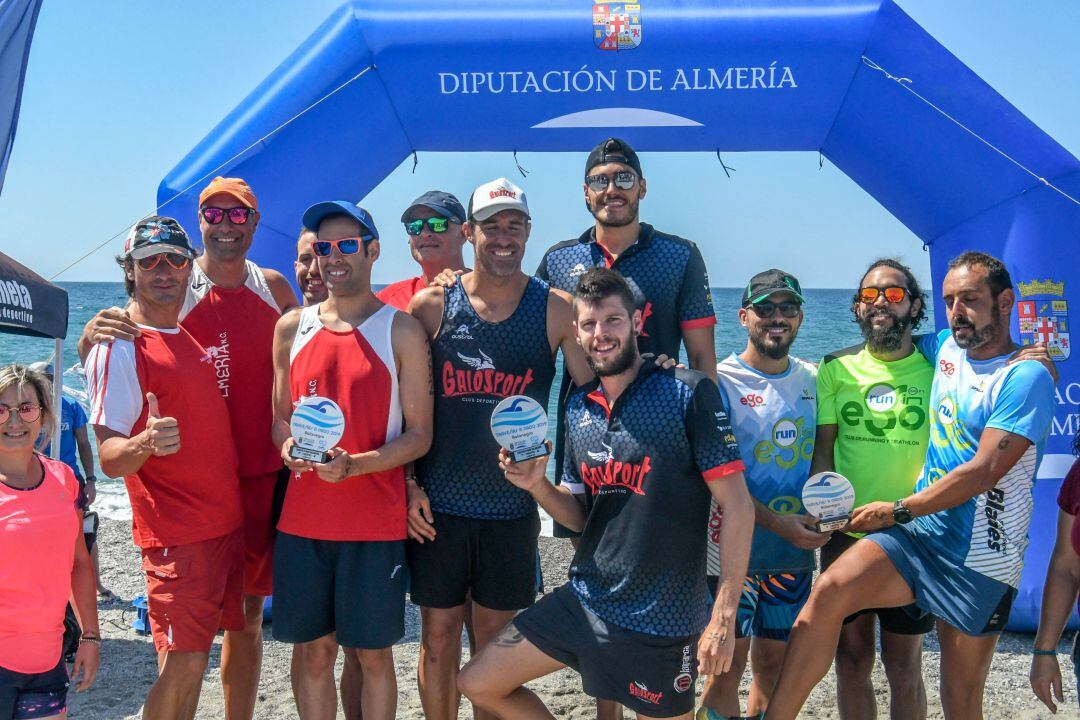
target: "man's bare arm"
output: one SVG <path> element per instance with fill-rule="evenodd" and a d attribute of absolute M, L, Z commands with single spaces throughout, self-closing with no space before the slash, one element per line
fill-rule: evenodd
<path fill-rule="evenodd" d="M 261 268 L 266 279 L 272 295 L 281 313 L 284 314 L 293 308 L 300 305 L 291 285 L 285 277 L 279 272 L 275 270 L 267 268 Z"/>
<path fill-rule="evenodd" d="M 714 339 L 714 325 L 709 325 L 705 327 L 689 328 L 683 330 L 683 341 L 686 347 L 689 364 L 691 368 L 707 375 L 714 383 L 718 382 L 716 357 Z"/>

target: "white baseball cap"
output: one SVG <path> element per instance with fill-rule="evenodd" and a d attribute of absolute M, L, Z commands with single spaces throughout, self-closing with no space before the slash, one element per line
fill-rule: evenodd
<path fill-rule="evenodd" d="M 470 199 L 468 211 L 468 217 L 478 221 L 483 221 L 503 210 L 515 210 L 523 213 L 527 218 L 531 217 L 529 211 L 526 197 L 523 190 L 505 178 L 499 178 L 493 181 L 480 185 L 473 193 Z"/>

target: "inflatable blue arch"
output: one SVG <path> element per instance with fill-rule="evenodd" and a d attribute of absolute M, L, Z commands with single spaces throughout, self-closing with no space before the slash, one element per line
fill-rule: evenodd
<path fill-rule="evenodd" d="M 1014 338 L 1049 338 L 1060 365 L 1059 409 L 1035 490 L 1035 514 L 1022 587 L 1011 619 L 1014 629 L 1035 627 L 1043 577 L 1054 536 L 1056 492 L 1071 460 L 1068 447 L 1080 419 L 1080 374 L 1069 350 L 1068 309 L 1080 280 L 1080 162 L 966 67 L 890 0 L 643 0 L 636 4 L 562 0 L 528 4 L 506 0 L 356 0 L 339 8 L 163 179 L 157 195 L 163 213 L 195 218 L 198 191 L 213 174 L 244 176 L 258 189 L 263 215 L 252 258 L 290 276 L 295 238 L 304 207 L 324 198 L 361 198 L 416 151 L 586 151 L 605 133 L 626 137 L 639 151 L 819 151 L 910 229 L 929 249 L 936 292 L 949 258 L 968 248 L 988 251 L 1007 261 L 1027 313 L 1022 324 L 1014 322 Z M 433 107 L 441 122 L 428 122 Z"/>

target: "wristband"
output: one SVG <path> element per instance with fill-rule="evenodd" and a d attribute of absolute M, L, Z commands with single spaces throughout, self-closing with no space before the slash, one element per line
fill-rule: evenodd
<path fill-rule="evenodd" d="M 85 635 L 79 638 L 79 644 L 87 643 L 92 644 L 99 646 L 101 645 L 101 638 L 94 636 L 85 636 Z"/>
<path fill-rule="evenodd" d="M 90 475 L 85 478 L 85 483 L 96 483 L 96 476 L 94 475 Z"/>
<path fill-rule="evenodd" d="M 1036 648 L 1032 650 L 1032 654 L 1036 656 L 1056 656 L 1058 651 L 1054 650 L 1044 650 Z"/>

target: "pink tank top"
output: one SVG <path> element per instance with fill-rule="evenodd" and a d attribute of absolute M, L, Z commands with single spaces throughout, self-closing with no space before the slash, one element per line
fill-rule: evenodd
<path fill-rule="evenodd" d="M 41 673 L 52 669 L 60 661 L 65 610 L 71 591 L 71 580 L 76 540 L 81 530 L 81 520 L 75 504 L 78 491 L 78 484 L 71 469 L 62 462 L 37 455 L 44 469 L 44 478 L 36 488 L 22 490 L 0 483 L 0 667 L 19 673 Z"/>

